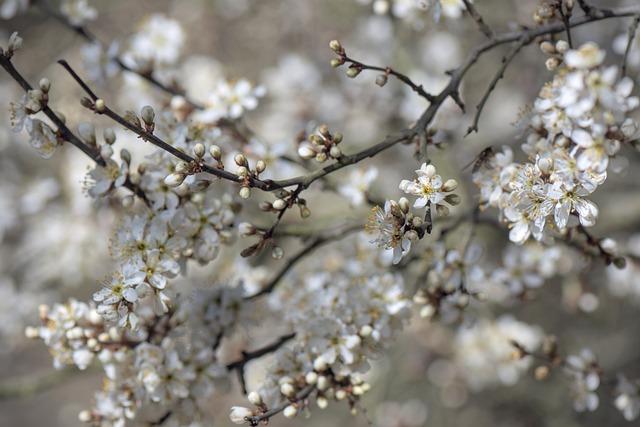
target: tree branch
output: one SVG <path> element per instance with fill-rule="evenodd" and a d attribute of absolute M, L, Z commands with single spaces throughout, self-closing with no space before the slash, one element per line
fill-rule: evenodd
<path fill-rule="evenodd" d="M 627 72 L 627 67 L 628 57 L 634 42 L 637 31 L 640 24 L 640 14 L 636 15 L 633 21 L 628 30 L 628 41 L 625 50 L 622 63 L 621 70 L 621 77 L 625 77 Z"/>
<path fill-rule="evenodd" d="M 251 426 L 258 426 L 260 422 L 264 422 L 269 420 L 273 416 L 283 411 L 290 405 L 304 400 L 311 395 L 312 392 L 316 389 L 316 385 L 309 385 L 301 390 L 299 393 L 289 400 L 284 402 L 278 406 L 275 407 L 262 414 L 247 418 L 247 420 Z"/>
<path fill-rule="evenodd" d="M 104 167 L 107 164 L 101 156 L 98 148 L 86 144 L 72 132 L 60 118 L 48 105 L 44 105 L 41 110 L 55 125 L 60 136 L 80 150 L 100 166 Z M 22 87 L 25 92 L 32 90 L 32 87 L 13 65 L 12 61 L 4 55 L 0 53 L 0 66 Z M 133 184 L 128 178 L 123 185 L 147 204 L 148 201 L 143 191 L 135 184 Z"/>
<path fill-rule="evenodd" d="M 491 28 L 487 25 L 482 16 L 477 10 L 470 0 L 463 0 L 466 8 L 470 15 L 476 23 L 480 31 L 490 40 L 494 38 L 494 33 Z"/>

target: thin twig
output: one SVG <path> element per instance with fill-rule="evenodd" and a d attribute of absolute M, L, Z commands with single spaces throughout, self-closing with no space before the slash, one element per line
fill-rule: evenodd
<path fill-rule="evenodd" d="M 246 364 L 255 359 L 260 358 L 277 350 L 289 341 L 295 337 L 295 332 L 282 336 L 274 342 L 254 351 L 248 352 L 242 351 L 242 358 L 229 364 L 225 367 L 230 371 L 236 370 L 238 375 L 239 381 L 240 382 L 243 394 L 247 395 L 248 391 L 246 385 L 245 377 L 244 373 Z"/>
<path fill-rule="evenodd" d="M 251 300 L 272 292 L 284 276 L 300 261 L 309 254 L 319 247 L 329 242 L 343 238 L 353 232 L 361 230 L 363 228 L 361 224 L 357 224 L 336 230 L 332 233 L 322 236 L 315 237 L 302 249 L 287 261 L 286 263 L 278 272 L 267 285 L 258 292 L 245 298 L 247 300 Z"/>
<path fill-rule="evenodd" d="M 290 405 L 304 400 L 311 395 L 312 392 L 316 389 L 316 385 L 309 385 L 301 390 L 299 393 L 292 398 L 273 408 L 262 414 L 247 418 L 247 420 L 251 426 L 258 426 L 262 422 L 269 420 L 273 416 L 283 411 Z"/>
<path fill-rule="evenodd" d="M 634 42 L 638 28 L 640 24 L 640 15 L 636 15 L 630 26 L 628 30 L 628 41 L 625 50 L 622 63 L 621 70 L 621 77 L 625 77 L 627 72 L 627 67 L 628 57 Z"/>
<path fill-rule="evenodd" d="M 80 150 L 100 166 L 105 167 L 106 163 L 102 157 L 98 148 L 86 144 L 72 132 L 56 113 L 47 105 L 42 105 L 42 111 L 53 123 L 57 127 L 57 131 L 63 140 L 67 141 Z M 14 66 L 10 59 L 0 53 L 0 66 L 22 87 L 25 92 L 32 90 L 32 87 Z M 123 185 L 147 204 L 149 203 L 142 189 L 133 183 L 128 178 Z"/>
<path fill-rule="evenodd" d="M 481 114 L 491 94 L 495 89 L 498 83 L 504 76 L 506 70 L 512 61 L 523 47 L 531 42 L 531 40 L 527 38 L 523 38 L 512 50 L 512 51 L 502 58 L 502 64 L 498 70 L 477 106 L 476 113 L 474 117 L 473 123 L 467 130 L 467 135 L 478 131 L 478 126 Z"/>
<path fill-rule="evenodd" d="M 466 8 L 472 18 L 473 18 L 477 25 L 479 30 L 490 40 L 494 38 L 494 33 L 491 28 L 487 25 L 482 16 L 477 10 L 473 4 L 470 0 L 463 0 Z"/>

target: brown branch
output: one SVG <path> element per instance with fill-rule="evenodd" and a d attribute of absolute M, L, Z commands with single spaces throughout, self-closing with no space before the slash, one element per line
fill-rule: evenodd
<path fill-rule="evenodd" d="M 503 57 L 501 65 L 481 99 L 476 108 L 476 113 L 474 117 L 473 123 L 468 129 L 466 135 L 473 133 L 478 131 L 478 126 L 481 114 L 491 94 L 495 89 L 499 81 L 503 78 L 507 68 L 523 47 L 531 42 L 532 40 L 528 38 L 523 38 L 512 50 L 512 51 Z"/>
<path fill-rule="evenodd" d="M 491 28 L 487 25 L 482 16 L 477 10 L 470 0 L 463 0 L 466 8 L 472 18 L 476 23 L 480 31 L 490 40 L 494 38 L 494 33 Z"/>
<path fill-rule="evenodd" d="M 272 343 L 265 346 L 259 349 L 249 352 L 242 351 L 242 358 L 229 364 L 226 366 L 229 371 L 236 370 L 239 378 L 243 394 L 248 394 L 244 373 L 246 364 L 255 359 L 260 358 L 277 350 L 289 341 L 295 337 L 295 333 L 289 333 L 291 334 L 284 335 Z"/>
<path fill-rule="evenodd" d="M 628 57 L 632 47 L 638 28 L 640 24 L 640 14 L 636 15 L 633 21 L 628 30 L 628 41 L 625 50 L 622 63 L 621 70 L 621 77 L 625 77 L 627 72 L 627 65 Z"/>
<path fill-rule="evenodd" d="M 412 81 L 408 76 L 389 67 L 383 67 L 366 64 L 349 57 L 343 49 L 341 52 L 336 52 L 343 62 L 350 64 L 348 68 L 355 68 L 360 71 L 366 70 L 370 70 L 382 72 L 386 76 L 390 75 L 394 77 L 411 88 L 415 92 L 420 96 L 431 102 L 436 98 L 433 95 L 426 92 L 423 86 Z"/>
<path fill-rule="evenodd" d="M 316 249 L 321 246 L 332 241 L 341 239 L 353 232 L 361 230 L 363 228 L 361 224 L 357 224 L 339 229 L 327 235 L 315 237 L 302 249 L 292 257 L 285 264 L 265 287 L 255 294 L 245 297 L 246 300 L 252 300 L 264 295 L 271 293 L 275 288 L 283 277 L 300 261 Z"/>
<path fill-rule="evenodd" d="M 301 390 L 301 391 L 292 398 L 273 408 L 262 414 L 250 417 L 247 417 L 247 420 L 251 426 L 258 426 L 261 422 L 265 422 L 269 420 L 272 416 L 276 415 L 283 411 L 290 405 L 304 400 L 311 395 L 312 392 L 316 389 L 316 385 L 309 385 Z"/>
<path fill-rule="evenodd" d="M 42 105 L 42 111 L 53 123 L 57 128 L 58 134 L 66 141 L 67 141 L 80 150 L 97 164 L 102 167 L 106 166 L 106 162 L 101 156 L 98 148 L 86 144 L 72 132 L 56 113 L 47 105 Z M 27 81 L 14 66 L 10 59 L 0 53 L 0 66 L 22 87 L 25 92 L 32 90 L 32 86 Z M 123 185 L 147 204 L 149 203 L 141 188 L 134 184 L 128 178 Z"/>

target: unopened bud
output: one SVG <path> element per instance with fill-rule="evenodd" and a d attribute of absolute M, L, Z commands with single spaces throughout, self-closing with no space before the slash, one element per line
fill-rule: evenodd
<path fill-rule="evenodd" d="M 343 140 L 343 136 L 342 133 L 337 132 L 334 134 L 333 141 L 335 144 L 339 144 Z"/>
<path fill-rule="evenodd" d="M 273 203 L 273 208 L 277 210 L 282 210 L 286 208 L 287 207 L 287 203 L 282 199 L 276 199 Z"/>
<path fill-rule="evenodd" d="M 305 376 L 305 382 L 310 385 L 316 384 L 318 379 L 318 376 L 316 372 L 312 371 L 309 371 Z"/>
<path fill-rule="evenodd" d="M 376 77 L 375 83 L 379 86 L 381 87 L 385 86 L 388 80 L 388 78 L 386 74 L 381 74 Z"/>
<path fill-rule="evenodd" d="M 537 367 L 534 372 L 534 375 L 536 379 L 541 381 L 542 380 L 546 379 L 548 376 L 550 371 L 548 367 L 543 365 Z"/>
<path fill-rule="evenodd" d="M 567 52 L 570 48 L 570 46 L 568 42 L 564 40 L 560 40 L 556 42 L 555 48 L 559 53 L 563 53 Z"/>
<path fill-rule="evenodd" d="M 248 199 L 250 197 L 251 193 L 250 188 L 248 187 L 242 187 L 239 191 L 239 196 L 244 199 Z"/>
<path fill-rule="evenodd" d="M 265 161 L 263 160 L 257 160 L 255 168 L 257 173 L 259 174 L 265 171 L 265 170 L 267 166 Z"/>
<path fill-rule="evenodd" d="M 316 161 L 320 162 L 321 163 L 325 162 L 327 159 L 327 154 L 324 152 L 318 152 L 315 157 Z"/>
<path fill-rule="evenodd" d="M 103 138 L 105 142 L 106 143 L 110 145 L 114 144 L 116 140 L 116 135 L 113 129 L 109 128 L 105 128 L 103 131 Z"/>
<path fill-rule="evenodd" d="M 551 42 L 547 41 L 543 41 L 540 45 L 540 48 L 543 53 L 551 55 L 552 54 L 556 53 L 556 48 Z"/>
<path fill-rule="evenodd" d="M 187 172 L 189 168 L 189 164 L 183 161 L 181 161 L 177 163 L 174 169 L 175 172 L 181 173 L 185 173 Z"/>
<path fill-rule="evenodd" d="M 40 90 L 44 93 L 48 93 L 50 89 L 51 85 L 51 83 L 49 79 L 47 78 L 42 78 L 39 82 L 39 86 Z"/>
<path fill-rule="evenodd" d="M 398 205 L 402 211 L 405 214 L 409 212 L 410 208 L 410 203 L 407 198 L 403 197 L 401 197 L 398 201 Z"/>
<path fill-rule="evenodd" d="M 450 192 L 455 190 L 458 186 L 458 182 L 454 179 L 448 179 L 444 184 L 441 189 L 445 192 Z"/>
<path fill-rule="evenodd" d="M 560 62 L 557 58 L 551 57 L 553 58 L 549 58 L 545 61 L 545 65 L 548 70 L 551 71 L 555 70 L 558 66 L 559 66 Z"/>
<path fill-rule="evenodd" d="M 337 40 L 331 40 L 329 44 L 330 49 L 336 53 L 340 53 L 344 50 L 343 49 L 340 42 Z"/>
<path fill-rule="evenodd" d="M 335 146 L 332 146 L 329 153 L 332 158 L 337 158 L 341 157 L 342 153 L 339 147 Z"/>
<path fill-rule="evenodd" d="M 105 101 L 104 100 L 99 98 L 95 101 L 95 105 L 94 107 L 96 112 L 99 113 L 104 113 L 106 109 Z"/>
<path fill-rule="evenodd" d="M 23 39 L 19 36 L 17 32 L 13 32 L 10 37 L 9 40 L 7 50 L 8 48 L 8 57 L 11 57 L 15 51 L 19 50 L 22 46 L 23 42 Z"/>
<path fill-rule="evenodd" d="M 168 187 L 177 187 L 183 183 L 186 177 L 186 174 L 182 173 L 173 173 L 165 177 L 164 182 Z"/>
<path fill-rule="evenodd" d="M 222 156 L 222 153 L 220 147 L 216 145 L 212 145 L 209 149 L 209 152 L 213 159 L 214 158 L 216 160 L 220 160 Z"/>
<path fill-rule="evenodd" d="M 286 418 L 292 418 L 296 416 L 297 412 L 297 408 L 293 405 L 289 405 L 284 409 L 283 414 Z"/>
<path fill-rule="evenodd" d="M 238 225 L 238 232 L 243 236 L 248 236 L 253 235 L 256 233 L 256 229 L 254 225 L 250 223 L 246 222 L 243 222 Z"/>
<path fill-rule="evenodd" d="M 261 405 L 263 402 L 263 401 L 259 393 L 255 391 L 253 391 L 248 394 L 248 398 L 249 402 L 257 406 Z"/>
<path fill-rule="evenodd" d="M 332 60 L 331 58 L 330 65 L 334 68 L 335 68 L 339 67 L 345 63 L 344 59 L 342 58 L 333 58 Z"/>
<path fill-rule="evenodd" d="M 302 158 L 306 160 L 310 159 L 316 156 L 316 152 L 310 147 L 306 145 L 303 145 L 298 148 L 298 155 Z"/>
<path fill-rule="evenodd" d="M 284 255 L 284 251 L 281 247 L 277 246 L 273 246 L 271 252 L 272 258 L 277 259 L 282 259 Z"/>
<path fill-rule="evenodd" d="M 193 151 L 194 155 L 198 158 L 200 159 L 203 157 L 204 157 L 205 152 L 205 148 L 204 144 L 200 143 L 196 143 L 193 149 Z"/>
<path fill-rule="evenodd" d="M 152 107 L 147 105 L 142 108 L 141 113 L 141 117 L 144 122 L 147 126 L 150 126 L 154 124 L 155 117 L 155 113 Z"/>
<path fill-rule="evenodd" d="M 248 166 L 248 163 L 246 158 L 243 154 L 239 153 L 235 155 L 234 158 L 235 163 L 239 166 Z"/>
<path fill-rule="evenodd" d="M 346 74 L 349 78 L 354 78 L 358 76 L 361 72 L 361 68 L 352 66 L 348 68 Z"/>

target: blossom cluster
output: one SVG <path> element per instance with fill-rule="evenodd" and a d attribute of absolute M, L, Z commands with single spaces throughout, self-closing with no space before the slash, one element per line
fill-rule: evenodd
<path fill-rule="evenodd" d="M 594 226 L 598 216 L 598 208 L 588 197 L 606 180 L 608 171 L 613 169 L 613 159 L 623 144 L 631 140 L 638 126 L 629 115 L 639 104 L 638 97 L 632 96 L 633 82 L 628 76 L 620 79 L 618 66 L 603 66 L 605 52 L 593 43 L 588 43 L 575 50 L 565 50 L 562 65 L 557 71 L 553 81 L 544 86 L 534 104 L 526 140 L 521 149 L 529 156 L 526 163 L 514 163 L 511 149 L 505 148 L 474 173 L 474 180 L 481 189 L 481 203 L 486 206 L 499 207 L 502 219 L 510 226 L 510 241 L 521 244 L 532 236 L 537 240 L 549 239 L 554 231 L 565 234 L 568 228 Z"/>

